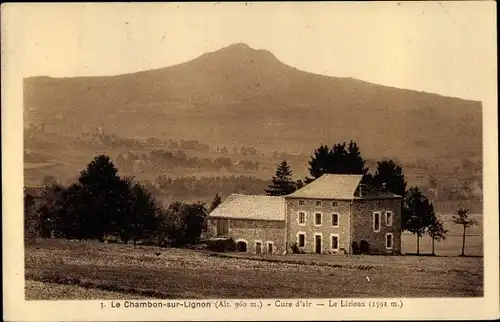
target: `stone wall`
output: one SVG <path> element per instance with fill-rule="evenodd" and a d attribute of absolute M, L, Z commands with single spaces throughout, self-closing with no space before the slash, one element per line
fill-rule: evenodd
<path fill-rule="evenodd" d="M 286 212 L 287 218 L 288 251 L 291 251 L 291 247 L 294 243 L 298 243 L 298 233 L 305 233 L 305 246 L 301 249 L 307 253 L 314 253 L 316 250 L 316 239 L 315 235 L 321 235 L 321 253 L 328 254 L 343 254 L 350 251 L 350 225 L 349 206 L 352 201 L 324 199 L 306 199 L 286 198 Z M 332 235 L 338 235 L 338 251 L 332 250 Z M 336 213 L 339 218 L 338 227 L 332 226 L 332 214 Z M 306 221 L 304 225 L 299 224 L 299 212 L 305 212 Z M 321 213 L 322 220 L 321 225 L 315 225 L 315 213 Z M 315 201 L 321 201 L 321 205 L 317 206 Z"/>
<path fill-rule="evenodd" d="M 229 219 L 229 224 L 228 237 L 232 238 L 236 241 L 234 242 L 243 241 L 247 243 L 247 251 L 254 253 L 256 252 L 256 241 L 260 241 L 262 246 L 262 253 L 269 253 L 268 248 L 268 243 L 272 243 L 272 252 L 276 254 L 282 254 L 285 249 L 284 245 L 285 233 L 285 221 L 279 221 L 252 220 L 240 219 Z M 209 218 L 207 226 L 207 232 L 209 236 L 216 236 L 216 218 Z"/>
<path fill-rule="evenodd" d="M 359 199 L 354 201 L 352 208 L 352 218 L 353 222 L 352 229 L 352 241 L 355 241 L 359 245 L 362 240 L 368 241 L 370 249 L 377 253 L 389 253 L 400 254 L 401 250 L 401 199 Z M 380 231 L 375 233 L 373 223 L 373 212 L 380 212 Z M 393 233 L 393 245 L 392 249 L 386 249 L 386 234 Z M 385 212 L 392 211 L 392 225 L 387 227 L 385 220 Z"/>

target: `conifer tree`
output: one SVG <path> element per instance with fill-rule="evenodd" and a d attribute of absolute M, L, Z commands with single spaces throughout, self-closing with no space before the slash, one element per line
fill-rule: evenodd
<path fill-rule="evenodd" d="M 358 174 L 366 176 L 368 175 L 368 168 L 365 161 L 362 157 L 358 146 L 356 142 L 350 141 L 347 146 L 345 142 L 334 144 L 330 150 L 327 145 L 322 145 L 314 151 L 314 153 L 309 162 L 309 169 L 310 175 L 314 178 L 306 178 L 305 180 L 307 184 L 324 174 Z"/>
<path fill-rule="evenodd" d="M 293 193 L 297 189 L 296 184 L 292 179 L 292 172 L 290 167 L 284 159 L 278 166 L 276 171 L 276 175 L 272 179 L 272 183 L 270 184 L 268 189 L 265 189 L 266 193 L 271 196 L 280 196 L 287 195 Z"/>
<path fill-rule="evenodd" d="M 219 194 L 220 193 L 216 193 L 216 194 L 211 203 L 209 208 L 209 212 L 213 211 L 220 203 L 221 205 L 221 198 Z"/>

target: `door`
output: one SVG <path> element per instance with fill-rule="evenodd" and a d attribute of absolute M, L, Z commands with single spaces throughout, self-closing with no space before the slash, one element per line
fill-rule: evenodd
<path fill-rule="evenodd" d="M 256 253 L 258 254 L 262 253 L 262 244 L 261 242 L 257 242 L 255 243 Z"/>
<path fill-rule="evenodd" d="M 320 235 L 316 235 L 315 238 L 315 251 L 317 254 L 321 254 L 322 252 L 322 239 Z"/>
<path fill-rule="evenodd" d="M 240 252 L 247 252 L 247 243 L 243 241 L 239 241 L 236 245 L 237 251 Z"/>

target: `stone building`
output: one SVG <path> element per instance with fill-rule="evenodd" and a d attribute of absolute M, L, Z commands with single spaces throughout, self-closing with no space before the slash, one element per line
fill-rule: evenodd
<path fill-rule="evenodd" d="M 402 197 L 383 189 L 375 189 L 361 183 L 362 175 L 338 175 L 326 174 L 291 194 L 282 197 L 231 195 L 209 215 L 208 228 L 210 235 L 233 238 L 237 243 L 239 251 L 245 251 L 257 253 L 281 253 L 296 250 L 308 253 L 335 254 L 354 253 L 353 247 L 368 247 L 371 253 L 388 254 L 397 254 L 401 252 L 401 223 Z"/>
<path fill-rule="evenodd" d="M 256 253 L 283 253 L 285 249 L 285 199 L 280 197 L 232 194 L 209 214 L 207 225 L 207 235 L 215 237 L 231 237 L 236 243 L 238 251 L 246 251 Z"/>

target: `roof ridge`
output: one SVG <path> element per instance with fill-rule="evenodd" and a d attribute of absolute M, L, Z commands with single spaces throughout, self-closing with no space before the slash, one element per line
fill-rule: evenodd
<path fill-rule="evenodd" d="M 261 194 L 245 194 L 237 193 L 233 193 L 229 196 L 241 196 L 256 197 L 260 197 L 277 198 L 282 198 L 285 196 L 272 196 Z"/>
<path fill-rule="evenodd" d="M 288 196 L 291 197 L 309 197 L 335 199 L 353 199 L 355 196 L 355 192 L 362 180 L 363 176 L 362 174 L 331 174 L 323 174 L 312 182 L 299 189 Z"/>

